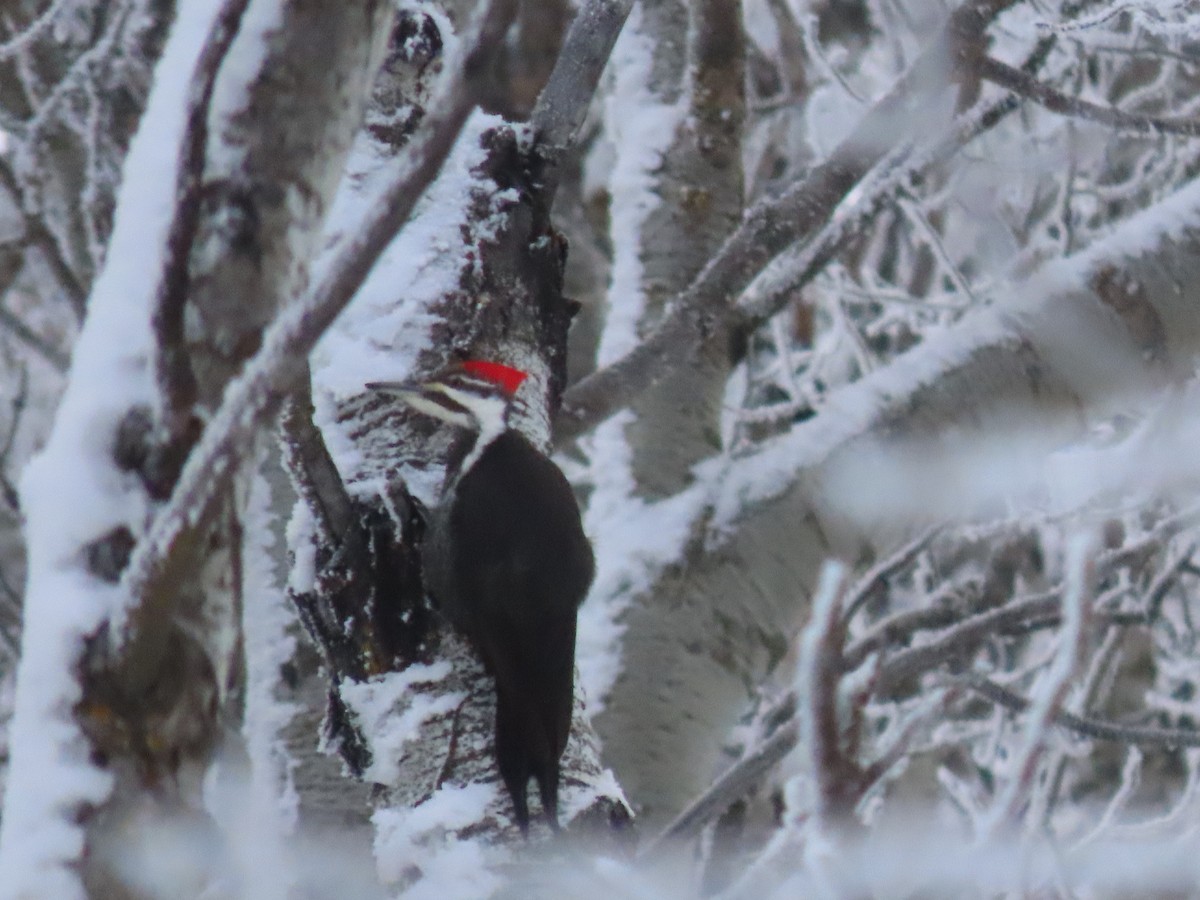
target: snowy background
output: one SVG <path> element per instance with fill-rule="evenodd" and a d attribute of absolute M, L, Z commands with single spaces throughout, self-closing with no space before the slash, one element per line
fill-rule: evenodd
<path fill-rule="evenodd" d="M 1192 896 L 1199 882 L 1200 732 L 1196 732 L 1200 506 L 1195 355 L 1200 348 L 1200 11 L 1195 4 L 1077 0 L 528 0 L 524 3 L 409 0 L 315 13 L 278 0 L 161 3 L 24 0 L 0 21 L 0 897 L 917 896 Z M 578 619 L 576 718 L 564 766 L 565 836 L 518 837 L 490 757 L 490 681 L 466 647 L 409 595 L 422 505 L 436 505 L 446 436 L 363 393 L 366 381 L 403 379 L 471 351 L 529 369 L 518 422 L 569 475 L 596 553 L 597 575 Z M 608 63 L 564 112 L 536 104 L 591 60 Z M 547 322 L 545 284 L 581 305 L 568 339 Z M 336 604 L 389 565 L 400 574 L 349 611 Z M 569 245 L 561 289 L 552 246 Z"/>

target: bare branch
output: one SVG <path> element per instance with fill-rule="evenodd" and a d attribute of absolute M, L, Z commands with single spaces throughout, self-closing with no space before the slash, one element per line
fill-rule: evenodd
<path fill-rule="evenodd" d="M 841 674 L 841 651 L 845 635 L 841 612 L 841 598 L 844 587 L 845 569 L 839 564 L 827 563 L 812 608 L 812 616 L 801 637 L 801 663 L 806 669 L 805 687 L 800 703 L 811 775 L 816 780 L 816 815 L 822 826 L 835 829 L 844 826 L 852 814 L 858 791 L 858 771 L 855 762 L 843 755 L 838 714 L 838 690 Z"/>
<path fill-rule="evenodd" d="M 531 117 L 531 124 L 540 144 L 542 157 L 553 165 L 572 144 L 587 113 L 590 102 L 613 47 L 633 4 L 632 0 L 589 0 L 578 12 L 569 29 L 561 51 L 548 81 L 539 97 Z"/>
<path fill-rule="evenodd" d="M 78 319 L 82 319 L 86 308 L 86 291 L 69 265 L 61 245 L 39 216 L 33 213 L 19 181 L 5 159 L 0 156 L 0 184 L 12 197 L 14 203 L 21 212 L 26 239 L 40 250 L 58 284 Z"/>
<path fill-rule="evenodd" d="M 67 370 L 69 363 L 68 356 L 44 338 L 32 330 L 17 316 L 0 303 L 0 327 L 8 331 L 40 356 L 54 368 L 61 373 Z"/>
<path fill-rule="evenodd" d="M 1079 715 L 1059 709 L 1050 721 L 1055 724 L 1082 737 L 1131 745 L 1177 748 L 1182 747 L 1200 747 L 1200 730 L 1160 728 L 1119 724 L 1095 717 Z M 1031 707 L 1031 700 L 983 675 L 973 673 L 951 679 L 951 684 L 961 684 L 988 700 L 1014 713 L 1023 713 Z"/>
<path fill-rule="evenodd" d="M 1171 134 L 1192 137 L 1200 136 L 1200 120 L 1193 118 L 1164 118 L 1134 114 L 1066 95 L 1029 74 L 991 57 L 984 57 L 978 61 L 978 72 L 980 77 L 1033 101 L 1053 112 L 1092 121 L 1118 129 L 1154 135 Z"/>
<path fill-rule="evenodd" d="M 926 529 L 923 533 L 888 557 L 878 563 L 862 576 L 850 591 L 842 618 L 843 626 L 847 625 L 860 609 L 882 590 L 891 576 L 910 565 L 942 529 L 942 525 L 936 525 Z"/>
<path fill-rule="evenodd" d="M 794 693 L 788 693 L 763 719 L 785 718 L 769 736 L 720 775 L 712 786 L 690 803 L 661 831 L 645 843 L 639 853 L 642 858 L 653 856 L 672 842 L 689 840 L 699 834 L 706 825 L 760 784 L 769 772 L 791 752 L 799 741 L 799 727 L 794 717 L 796 700 Z"/>
<path fill-rule="evenodd" d="M 281 428 L 286 467 L 299 496 L 313 512 L 321 532 L 336 544 L 357 533 L 357 522 L 352 503 L 321 434 L 312 419 L 313 405 L 307 365 L 296 381 L 296 387 L 284 404 Z"/>

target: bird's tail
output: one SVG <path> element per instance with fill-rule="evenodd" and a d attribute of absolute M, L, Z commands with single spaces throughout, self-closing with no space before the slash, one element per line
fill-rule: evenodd
<path fill-rule="evenodd" d="M 499 770 L 513 803 L 517 823 L 523 833 L 527 832 L 530 821 L 527 794 L 530 777 L 536 780 L 545 814 L 552 827 L 557 828 L 557 792 L 559 771 L 558 754 L 554 753 L 551 743 L 536 705 L 530 697 L 514 696 L 510 689 L 497 685 L 496 742 L 496 754 Z"/>

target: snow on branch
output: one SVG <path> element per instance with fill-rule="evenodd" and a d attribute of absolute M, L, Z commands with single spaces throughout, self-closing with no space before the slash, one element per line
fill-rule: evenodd
<path fill-rule="evenodd" d="M 989 23 L 1017 0 L 971 0 L 955 11 L 945 29 L 862 119 L 851 135 L 804 179 L 788 188 L 779 197 L 763 200 L 747 211 L 738 227 L 690 285 L 672 301 L 659 323 L 634 349 L 618 361 L 588 376 L 566 393 L 556 427 L 559 441 L 578 436 L 630 402 L 633 397 L 686 362 L 710 336 L 721 331 L 715 324 L 732 314 L 734 301 L 761 270 L 782 250 L 822 225 L 841 201 L 888 151 L 876 137 L 882 133 L 893 134 L 892 144 L 904 133 L 904 117 L 913 115 L 910 108 L 940 82 L 947 54 L 967 41 L 979 41 Z"/>
<path fill-rule="evenodd" d="M 145 586 L 168 561 L 175 536 L 201 510 L 206 509 L 254 434 L 280 409 L 292 386 L 308 370 L 304 361 L 322 335 L 353 297 L 375 262 L 406 221 L 415 204 L 438 171 L 475 103 L 484 55 L 503 37 L 516 5 L 510 0 L 498 0 L 490 4 L 458 65 L 448 67 L 448 76 L 421 128 L 397 158 L 391 181 L 375 200 L 360 228 L 337 249 L 333 262 L 308 295 L 286 309 L 264 335 L 261 349 L 227 390 L 220 408 L 208 425 L 200 442 L 192 451 L 170 498 L 137 546 L 122 576 L 122 587 L 132 597 L 141 597 Z"/>
<path fill-rule="evenodd" d="M 143 178 L 125 181 L 107 265 L 95 283 L 85 325 L 73 352 L 72 376 L 44 450 L 27 468 L 21 487 L 27 526 L 29 566 L 21 657 L 11 734 L 12 754 L 0 838 L 0 882 L 15 893 L 68 898 L 82 895 L 78 867 L 83 841 L 81 813 L 107 801 L 114 778 L 91 761 L 74 710 L 82 696 L 75 669 L 85 638 L 96 633 L 107 615 L 119 605 L 117 591 L 88 574 L 80 549 L 98 536 L 144 516 L 145 503 L 114 473 L 107 440 L 129 403 L 147 402 L 152 392 L 144 371 L 150 346 L 147 277 L 147 234 L 165 233 L 171 203 L 155 191 L 166 191 L 173 180 L 172 136 L 179 136 L 188 77 L 208 30 L 210 11 L 192 6 L 174 22 L 145 115 L 146 126 L 134 141 L 126 164 Z"/>
<path fill-rule="evenodd" d="M 1064 404 L 1099 412 L 1118 409 L 1153 389 L 1170 370 L 1185 371 L 1200 345 L 1194 342 L 1197 306 L 1172 287 L 1160 286 L 1164 267 L 1181 274 L 1200 264 L 1200 189 L 1193 182 L 1145 212 L 1131 218 L 1085 252 L 1048 265 L 1028 279 L 993 289 L 994 305 L 971 315 L 884 367 L 831 395 L 817 419 L 803 423 L 725 468 L 714 527 L 718 534 L 740 518 L 742 510 L 785 492 L 811 469 L 827 469 L 819 496 L 862 524 L 889 520 L 901 509 L 924 508 L 934 515 L 962 515 L 991 491 L 1023 488 L 1044 474 L 1045 454 L 1073 427 L 1066 418 L 1044 419 L 1042 411 Z M 916 454 L 888 438 L 904 409 L 917 411 L 928 426 L 949 426 L 969 408 L 994 411 L 1002 420 L 1029 390 L 1041 397 L 1028 408 L 1028 424 L 1016 430 L 1009 420 L 1011 479 L 1003 487 L 998 477 L 979 494 L 965 484 L 927 494 L 923 465 L 947 462 L 969 466 L 974 442 L 956 446 L 956 456 L 920 457 L 938 446 L 938 438 Z M 869 495 L 853 487 L 861 464 L 873 473 Z M 1113 287 L 1108 273 L 1120 271 L 1127 288 Z M 939 498 L 945 501 L 935 512 L 928 503 Z M 1174 323 L 1169 333 L 1161 330 L 1163 322 Z M 941 483 L 954 476 L 942 469 Z"/>

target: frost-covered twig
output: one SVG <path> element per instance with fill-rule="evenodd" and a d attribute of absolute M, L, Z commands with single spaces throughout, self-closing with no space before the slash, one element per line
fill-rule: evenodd
<path fill-rule="evenodd" d="M 66 372 L 68 365 L 68 356 L 44 338 L 33 331 L 17 316 L 7 309 L 0 300 L 0 329 L 8 332 L 35 352 L 59 372 Z"/>
<path fill-rule="evenodd" d="M 1083 656 L 1088 635 L 1086 631 L 1094 586 L 1094 568 L 1088 540 L 1078 536 L 1068 549 L 1066 580 L 1063 599 L 1064 623 L 1059 638 L 1059 646 L 1051 665 L 1039 681 L 1036 693 L 1032 699 L 1021 748 L 1014 761 L 1014 771 L 994 805 L 991 820 L 984 836 L 989 839 L 999 837 L 1019 821 L 1021 809 L 1033 787 L 1038 767 L 1045 750 L 1047 730 L 1060 713 L 1072 680 Z"/>
<path fill-rule="evenodd" d="M 879 692 L 886 695 L 895 685 L 957 657 L 986 638 L 1013 626 L 1057 616 L 1061 610 L 1061 598 L 1056 590 L 962 619 L 932 641 L 899 651 L 884 661 L 877 678 Z M 958 618 L 951 610 L 917 610 L 886 621 L 847 650 L 846 660 L 860 663 L 874 649 L 881 648 L 918 628 L 946 624 Z"/>
<path fill-rule="evenodd" d="M 799 742 L 799 728 L 795 717 L 796 695 L 790 692 L 774 704 L 770 710 L 761 717 L 763 721 L 774 723 L 774 728 L 765 739 L 752 748 L 717 778 L 713 785 L 691 802 L 666 826 L 656 835 L 645 843 L 638 854 L 643 857 L 651 856 L 661 851 L 668 844 L 693 838 L 711 821 L 752 790 Z"/>
<path fill-rule="evenodd" d="M 1120 648 L 1125 635 L 1121 630 L 1110 627 L 1089 662 L 1078 692 L 1077 707 L 1085 714 L 1091 711 L 1100 700 L 1101 696 L 1111 685 L 1115 667 L 1120 660 Z M 1056 749 L 1047 764 L 1048 773 L 1043 788 L 1036 799 L 1039 810 L 1034 818 L 1047 826 L 1060 798 L 1064 779 L 1067 773 L 1069 760 L 1068 754 L 1061 749 Z M 1110 802 L 1109 811 L 1113 811 L 1114 805 L 1123 805 L 1124 799 Z"/>
<path fill-rule="evenodd" d="M 1164 565 L 1146 591 L 1143 613 L 1147 623 L 1157 620 L 1161 612 L 1162 605 L 1168 593 L 1177 585 L 1179 575 L 1192 560 L 1197 548 L 1196 544 L 1190 544 L 1185 551 L 1175 553 L 1173 558 Z"/>
<path fill-rule="evenodd" d="M 1101 840 L 1110 835 L 1112 827 L 1140 786 L 1143 758 L 1142 750 L 1135 745 L 1128 748 L 1125 761 L 1122 768 L 1117 790 L 1106 806 L 1099 819 L 1088 833 L 1073 845 L 1075 850 Z"/>
<path fill-rule="evenodd" d="M 1191 729 L 1151 727 L 1119 724 L 1093 716 L 1083 716 L 1059 709 L 1053 717 L 1052 723 L 1083 737 L 1129 745 L 1174 747 L 1200 747 L 1200 731 Z M 1023 713 L 1030 708 L 1031 702 L 1028 698 L 980 674 L 968 674 L 950 679 L 951 684 L 962 684 L 980 696 L 1014 713 Z"/>
<path fill-rule="evenodd" d="M 33 212 L 20 182 L 4 157 L 0 155 L 0 185 L 10 194 L 13 203 L 20 211 L 27 241 L 39 249 L 59 287 L 80 320 L 85 312 L 86 292 L 67 261 L 64 251 L 58 240 L 38 215 Z"/>
<path fill-rule="evenodd" d="M 992 103 L 983 103 L 961 115 L 944 138 L 919 152 L 900 146 L 879 162 L 873 170 L 862 178 L 852 206 L 833 214 L 820 231 L 768 268 L 750 285 L 738 300 L 741 316 L 751 325 L 759 323 L 780 311 L 795 294 L 812 280 L 843 246 L 860 233 L 863 225 L 928 170 L 944 162 L 973 140 L 991 129 L 1019 107 L 1010 98 Z"/>
<path fill-rule="evenodd" d="M 975 293 L 960 266 L 952 258 L 940 234 L 929 218 L 907 189 L 897 190 L 896 203 L 898 207 L 924 237 L 927 245 L 955 287 L 956 291 L 973 304 L 978 303 Z"/>
<path fill-rule="evenodd" d="M 1176 837 L 1186 833 L 1186 828 L 1195 824 L 1195 804 L 1200 791 L 1200 755 L 1194 751 L 1187 753 L 1187 781 L 1180 793 L 1178 799 L 1165 814 L 1150 820 L 1116 827 L 1109 836 L 1120 840 L 1129 839 L 1144 839 L 1155 836 L 1167 836 Z"/>
<path fill-rule="evenodd" d="M 1073 21 L 1055 22 L 1041 21 L 1036 24 L 1041 29 L 1060 34 L 1090 30 L 1111 21 L 1124 13 L 1130 13 L 1136 20 L 1144 23 L 1148 15 L 1153 15 L 1157 21 L 1163 21 L 1162 12 L 1183 9 L 1189 4 L 1188 0 L 1150 0 L 1147 2 L 1112 2 L 1104 4 L 1100 10 L 1078 18 Z"/>
<path fill-rule="evenodd" d="M 917 609 L 898 613 L 879 622 L 846 649 L 843 659 L 848 671 L 857 668 L 873 653 L 911 641 L 917 632 L 945 628 L 942 634 L 917 646 L 900 650 L 884 660 L 877 677 L 879 692 L 886 693 L 902 682 L 954 659 L 990 636 L 1013 632 L 1027 626 L 1048 627 L 1061 622 L 1062 598 L 1059 587 L 1038 594 L 1015 599 L 1001 606 L 964 618 L 951 605 L 932 603 Z M 1107 598 L 1128 592 L 1126 587 L 1119 585 L 1099 600 L 1092 616 L 1098 622 L 1125 627 L 1151 624 L 1159 618 L 1161 601 L 1191 556 L 1190 551 L 1178 555 L 1160 572 L 1146 592 L 1147 600 L 1142 610 L 1107 610 Z M 1106 575 L 1129 563 L 1134 551 L 1125 547 L 1100 555 L 1095 566 L 1098 575 Z"/>
<path fill-rule="evenodd" d="M 0 62 L 8 60 L 29 46 L 53 25 L 70 0 L 53 0 L 50 4 L 31 22 L 6 41 L 0 43 Z"/>
<path fill-rule="evenodd" d="M 942 525 L 936 525 L 926 529 L 917 537 L 871 568 L 858 580 L 849 592 L 842 618 L 843 625 L 848 624 L 862 607 L 881 592 L 890 577 L 912 563 L 942 529 Z"/>
<path fill-rule="evenodd" d="M 1085 119 L 1118 129 L 1155 135 L 1173 134 L 1191 137 L 1200 136 L 1200 120 L 1193 118 L 1164 118 L 1130 113 L 1111 107 L 1104 106 L 1064 94 L 1027 73 L 990 57 L 985 57 L 978 62 L 979 76 L 985 79 L 1033 101 L 1053 112 Z"/>
<path fill-rule="evenodd" d="M 11 455 L 22 417 L 26 413 L 30 383 L 27 365 L 18 365 L 19 373 L 19 385 L 12 398 L 9 415 L 9 426 L 0 450 L 0 496 L 10 505 L 14 512 L 20 512 L 18 493 L 8 479 L 8 472 L 13 466 Z"/>
<path fill-rule="evenodd" d="M 78 124 L 71 119 L 72 110 L 68 104 L 68 99 L 84 86 L 88 79 L 95 76 L 118 44 L 118 40 L 135 11 L 130 3 L 114 4 L 113 13 L 104 24 L 104 30 L 93 45 L 78 56 L 45 97 L 38 98 L 32 118 L 26 123 L 21 135 L 24 153 L 30 153 L 39 142 L 54 140 L 47 135 L 54 124 L 60 121 L 53 115 L 62 107 L 67 107 L 62 118 L 69 127 L 78 128 Z M 16 58 L 23 74 L 28 60 L 28 54 L 22 54 Z"/>

